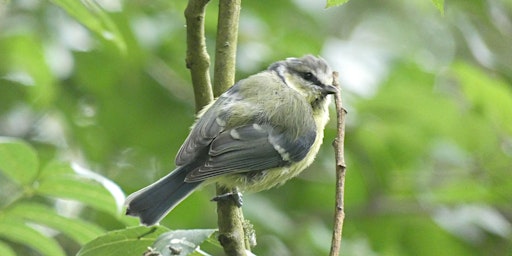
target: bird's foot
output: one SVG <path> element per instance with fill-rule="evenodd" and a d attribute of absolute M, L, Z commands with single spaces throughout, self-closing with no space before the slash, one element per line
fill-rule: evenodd
<path fill-rule="evenodd" d="M 216 202 L 226 200 L 233 200 L 235 204 L 239 207 L 242 207 L 243 203 L 243 194 L 237 191 L 233 191 L 233 192 L 226 193 L 224 194 L 218 195 L 212 198 L 211 201 L 215 201 Z"/>

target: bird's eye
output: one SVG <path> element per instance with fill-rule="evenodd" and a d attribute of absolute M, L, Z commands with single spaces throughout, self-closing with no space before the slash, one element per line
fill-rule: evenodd
<path fill-rule="evenodd" d="M 305 80 L 310 81 L 314 80 L 314 75 L 310 72 L 306 72 L 302 73 L 303 80 L 304 78 Z"/>

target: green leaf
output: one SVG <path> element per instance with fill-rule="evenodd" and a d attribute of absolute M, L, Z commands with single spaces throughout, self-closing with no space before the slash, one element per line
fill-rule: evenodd
<path fill-rule="evenodd" d="M 182 256 L 191 254 L 206 240 L 212 236 L 216 231 L 215 229 L 195 229 L 193 230 L 177 230 L 168 232 L 161 235 L 155 242 L 152 247 L 159 252 L 164 256 L 178 255 Z"/>
<path fill-rule="evenodd" d="M 51 161 L 42 168 L 39 174 L 38 179 L 43 180 L 46 178 L 51 177 L 56 175 L 60 175 L 73 174 L 74 172 L 69 163 L 60 161 Z"/>
<path fill-rule="evenodd" d="M 107 190 L 116 203 L 117 210 L 120 212 L 126 199 L 124 193 L 118 185 L 109 179 L 99 174 L 88 169 L 83 167 L 76 163 L 71 163 L 71 167 L 75 173 L 83 179 L 92 180 L 101 185 L 103 188 Z"/>
<path fill-rule="evenodd" d="M 99 255 L 106 256 L 129 255 L 140 255 L 147 250 L 148 247 L 152 245 L 157 238 L 162 234 L 170 230 L 162 226 L 148 227 L 141 227 L 133 227 L 121 230 L 114 231 L 97 238 L 84 246 L 78 253 L 77 256 L 95 256 Z"/>
<path fill-rule="evenodd" d="M 93 180 L 80 177 L 75 174 L 60 174 L 58 175 L 53 175 L 41 180 L 37 192 L 43 195 L 59 198 L 64 198 L 77 200 L 94 208 L 95 209 L 109 213 L 114 216 L 118 214 L 115 201 L 109 192 L 100 184 Z"/>
<path fill-rule="evenodd" d="M 338 6 L 343 4 L 349 1 L 350 0 L 327 0 L 326 7 L 327 8 Z"/>
<path fill-rule="evenodd" d="M 40 194 L 59 198 L 74 199 L 90 206 L 94 208 L 111 214 L 115 217 L 118 213 L 117 204 L 108 189 L 106 188 L 96 179 L 76 173 L 75 171 L 69 163 L 55 161 L 50 163 L 44 167 L 40 174 L 39 186 L 37 190 Z"/>
<path fill-rule="evenodd" d="M 0 137 L 0 171 L 1 171 L 16 182 L 22 185 L 26 185 L 32 183 L 37 175 L 39 164 L 37 154 L 33 148 L 28 144 L 20 140 L 3 137 Z"/>
<path fill-rule="evenodd" d="M 134 218 L 118 215 L 121 209 L 125 199 L 124 194 L 120 188 L 115 183 L 100 175 L 73 164 L 57 161 L 52 161 L 45 166 L 41 171 L 39 175 L 39 185 L 36 191 L 42 195 L 47 196 L 77 200 L 96 209 L 110 214 L 126 225 L 137 225 L 138 221 Z"/>
<path fill-rule="evenodd" d="M 70 15 L 89 29 L 104 39 L 111 42 L 123 53 L 125 54 L 127 46 L 121 33 L 113 21 L 108 15 L 95 1 L 91 0 L 78 1 L 74 0 L 52 0 L 52 2 L 62 8 Z"/>
<path fill-rule="evenodd" d="M 432 1 L 434 5 L 439 11 L 442 14 L 440 15 L 444 15 L 444 0 L 432 0 Z"/>
<path fill-rule="evenodd" d="M 5 78 L 16 82 L 21 85 L 25 85 L 24 89 L 26 90 L 29 101 L 38 107 L 46 107 L 52 104 L 56 97 L 57 92 L 55 77 L 50 68 L 45 57 L 42 43 L 40 39 L 31 35 L 16 35 L 6 38 L 0 45 L 0 56 L 2 56 L 2 62 L 9 63 L 8 74 Z"/>
<path fill-rule="evenodd" d="M 5 243 L 4 243 L 0 241 L 0 255 L 5 256 L 16 256 L 16 254 L 10 246 Z"/>
<path fill-rule="evenodd" d="M 19 203 L 8 210 L 7 214 L 13 215 L 13 218 L 18 218 L 25 221 L 27 220 L 39 224 L 55 229 L 68 236 L 78 243 L 82 245 L 105 233 L 105 230 L 94 224 L 78 219 L 72 219 L 61 216 L 56 213 L 55 210 L 45 205 L 34 203 Z"/>
<path fill-rule="evenodd" d="M 11 241 L 26 245 L 34 249 L 43 255 L 61 256 L 65 256 L 65 253 L 58 243 L 55 240 L 48 237 L 28 226 L 23 222 L 19 220 L 8 218 L 2 218 L 0 221 L 0 237 L 4 238 Z"/>

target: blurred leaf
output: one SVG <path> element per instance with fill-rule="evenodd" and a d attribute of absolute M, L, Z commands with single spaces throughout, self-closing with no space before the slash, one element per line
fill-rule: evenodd
<path fill-rule="evenodd" d="M 118 210 L 116 207 L 116 202 L 112 195 L 101 183 L 94 179 L 88 178 L 80 175 L 75 172 L 69 163 L 63 162 L 50 162 L 41 172 L 39 183 L 36 191 L 42 195 L 60 198 L 74 199 L 92 207 L 94 209 L 106 212 L 114 216 L 118 216 Z"/>
<path fill-rule="evenodd" d="M 443 181 L 438 181 L 436 185 L 431 187 L 430 193 L 435 199 L 435 203 L 452 204 L 459 202 L 470 202 L 493 201 L 494 198 L 499 198 L 499 194 L 494 194 L 490 191 L 486 184 L 482 184 L 481 181 L 476 179 L 467 172 L 455 175 L 453 170 L 450 170 L 450 174 L 455 177 L 443 177 Z M 468 188 L 472 188 L 469 191 Z"/>
<path fill-rule="evenodd" d="M 77 256 L 95 256 L 99 255 L 106 256 L 129 255 L 142 255 L 155 241 L 162 233 L 169 231 L 170 230 L 162 226 L 146 227 L 139 226 L 141 227 L 133 227 L 121 230 L 114 231 L 97 238 L 84 246 L 78 253 Z"/>
<path fill-rule="evenodd" d="M 427 256 L 434 255 L 438 256 L 465 255 L 476 255 L 474 251 L 464 247 L 457 239 L 444 230 L 431 220 L 421 218 L 414 216 L 403 216 L 405 217 L 396 219 L 398 227 L 395 228 L 398 229 L 397 244 L 403 245 L 402 251 L 402 255 L 408 255 Z M 425 243 L 425 239 L 428 238 L 431 243 Z M 433 243 L 437 246 L 432 246 Z"/>
<path fill-rule="evenodd" d="M 455 236 L 467 241 L 473 242 L 477 241 L 487 233 L 507 239 L 512 233 L 512 226 L 505 216 L 497 209 L 488 205 L 482 204 L 455 204 L 454 207 L 447 207 L 445 206 L 437 207 L 433 213 L 434 220 L 442 227 L 451 233 Z"/>
<path fill-rule="evenodd" d="M 350 0 L 327 0 L 326 8 L 328 8 L 338 6 L 343 4 L 349 1 Z"/>
<path fill-rule="evenodd" d="M 65 256 L 65 253 L 57 242 L 53 239 L 44 235 L 39 232 L 28 226 L 22 221 L 14 219 L 6 218 L 5 217 L 0 219 L 0 237 L 4 238 L 8 240 L 20 243 L 28 246 L 34 249 L 43 255 L 61 256 Z"/>
<path fill-rule="evenodd" d="M 20 203 L 15 205 L 6 212 L 14 218 L 18 218 L 24 221 L 29 221 L 49 227 L 59 231 L 71 238 L 81 245 L 92 240 L 105 232 L 102 228 L 92 223 L 89 223 L 79 219 L 72 219 L 61 216 L 56 213 L 54 209 L 44 205 L 36 203 Z"/>
<path fill-rule="evenodd" d="M 45 165 L 40 172 L 39 176 L 38 178 L 42 180 L 47 179 L 45 178 L 51 177 L 57 175 L 73 174 L 74 172 L 69 163 L 60 161 L 51 161 Z"/>
<path fill-rule="evenodd" d="M 74 0 L 52 0 L 53 3 L 59 6 L 85 26 L 102 38 L 113 43 L 122 53 L 125 53 L 127 49 L 126 43 L 121 33 L 114 22 L 102 8 L 93 0 L 76 1 Z"/>
<path fill-rule="evenodd" d="M 108 191 L 116 203 L 117 211 L 121 211 L 125 200 L 125 196 L 123 192 L 119 186 L 109 179 L 97 173 L 87 169 L 81 166 L 76 163 L 72 163 L 71 166 L 75 173 L 81 177 L 87 179 L 93 180 L 95 181 Z"/>
<path fill-rule="evenodd" d="M 47 107 L 52 103 L 56 95 L 55 78 L 48 65 L 45 59 L 41 40 L 33 35 L 18 35 L 8 37 L 3 39 L 0 45 L 0 56 L 2 56 L 2 62 L 9 63 L 9 66 L 5 68 L 6 76 L 2 78 L 14 81 L 24 86 L 29 96 L 29 100 L 37 106 Z"/>
<path fill-rule="evenodd" d="M 16 256 L 16 254 L 10 246 L 5 243 L 4 243 L 0 241 L 0 255 L 5 256 Z"/>
<path fill-rule="evenodd" d="M 176 230 L 164 233 L 165 234 L 160 235 L 153 245 L 152 247 L 159 252 L 164 256 L 180 255 L 181 256 L 188 255 L 192 253 L 204 242 L 213 235 L 217 231 L 214 229 L 194 229 L 192 230 Z"/>
<path fill-rule="evenodd" d="M 60 174 L 58 175 L 53 175 L 42 180 L 40 182 L 37 192 L 43 195 L 60 198 L 74 199 L 92 207 L 95 209 L 109 213 L 114 216 L 119 215 L 115 206 L 117 204 L 109 192 L 100 184 L 93 180 L 80 177 L 75 174 Z"/>
<path fill-rule="evenodd" d="M 103 186 L 107 179 L 113 186 L 118 186 L 106 178 L 98 174 L 93 177 L 85 175 L 85 169 L 77 171 L 72 167 L 72 164 L 58 161 L 52 161 L 44 167 L 40 174 L 39 186 L 37 188 L 37 192 L 43 195 L 59 198 L 74 199 L 92 207 L 97 210 L 103 211 L 115 217 L 118 217 L 120 208 L 116 207 L 118 203 L 109 189 Z M 116 195 L 123 197 L 122 201 L 124 202 L 124 194 L 120 190 L 115 193 L 120 193 L 123 195 Z"/>
<path fill-rule="evenodd" d="M 16 182 L 23 185 L 27 185 L 33 182 L 37 175 L 39 162 L 37 155 L 34 149 L 26 143 L 20 140 L 0 137 L 0 170 Z"/>
<path fill-rule="evenodd" d="M 442 14 L 440 15 L 444 15 L 444 0 L 432 0 L 432 1 L 434 5 L 439 11 Z"/>
<path fill-rule="evenodd" d="M 433 141 L 451 137 L 460 115 L 455 106 L 446 96 L 434 90 L 435 76 L 423 70 L 418 66 L 412 63 L 398 63 L 385 83 L 380 86 L 377 96 L 367 100 L 360 100 L 357 105 L 360 115 L 359 120 L 363 125 L 359 129 L 352 131 L 353 143 L 350 139 L 346 142 L 353 144 L 356 140 L 358 145 L 349 145 L 355 150 L 359 150 L 357 162 L 369 172 L 364 177 L 371 191 L 378 191 L 390 189 L 406 192 L 410 195 L 416 190 L 412 179 L 401 182 L 393 176 L 404 177 L 404 171 L 414 174 L 418 158 L 425 156 L 429 151 L 430 145 Z"/>
<path fill-rule="evenodd" d="M 441 256 L 462 255 L 476 255 L 468 248 L 467 248 L 454 237 L 437 225 L 434 221 L 417 216 L 413 214 L 403 213 L 390 215 L 386 214 L 378 215 L 374 215 L 359 222 L 356 228 L 358 233 L 362 231 L 368 235 L 373 248 L 383 255 L 413 255 L 424 256 L 437 255 Z M 439 246 L 433 246 L 429 243 L 425 243 L 426 239 Z M 352 228 L 354 228 L 353 224 L 347 223 Z"/>
<path fill-rule="evenodd" d="M 487 119 L 497 128 L 506 130 L 508 134 L 512 134 L 512 91 L 509 84 L 495 77 L 493 78 L 484 73 L 480 69 L 465 63 L 459 62 L 454 65 L 452 69 L 460 84 L 462 90 L 467 97 L 471 102 L 475 110 L 480 112 L 483 118 Z"/>

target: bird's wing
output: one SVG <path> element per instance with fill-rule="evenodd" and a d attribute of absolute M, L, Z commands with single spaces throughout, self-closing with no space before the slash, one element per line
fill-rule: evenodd
<path fill-rule="evenodd" d="M 196 122 L 187 138 L 181 147 L 175 159 L 176 165 L 181 166 L 191 163 L 193 161 L 198 161 L 200 156 L 206 153 L 210 144 L 213 140 L 216 137 L 224 130 L 227 120 L 229 117 L 229 110 L 226 106 L 234 101 L 241 100 L 235 95 L 237 90 L 233 90 L 233 92 L 218 98 L 212 105 L 208 107 Z"/>
<path fill-rule="evenodd" d="M 297 138 L 289 138 L 282 129 L 276 128 L 266 124 L 248 124 L 243 126 L 226 130 L 220 133 L 212 142 L 208 154 L 209 156 L 204 165 L 188 174 L 186 180 L 188 182 L 195 182 L 200 181 L 223 174 L 259 171 L 287 165 L 302 160 L 307 154 L 316 137 L 316 132 L 312 130 Z"/>
<path fill-rule="evenodd" d="M 222 132 L 235 126 L 239 126 L 239 124 L 233 124 L 232 116 L 236 116 L 236 119 L 244 120 L 247 123 L 257 119 L 262 107 L 260 102 L 252 102 L 248 101 L 241 91 L 245 90 L 246 93 L 256 88 L 260 88 L 264 85 L 269 88 L 273 81 L 267 77 L 255 75 L 243 80 L 239 81 L 219 97 L 215 102 L 208 106 L 202 111 L 187 138 L 181 147 L 176 157 L 176 165 L 181 166 L 188 164 L 194 161 L 203 161 L 208 151 L 209 146 L 216 137 Z M 241 121 L 234 121 L 239 123 Z"/>

